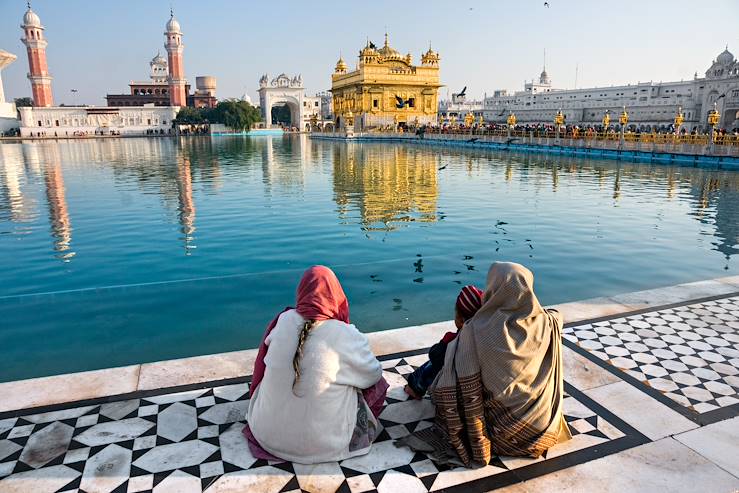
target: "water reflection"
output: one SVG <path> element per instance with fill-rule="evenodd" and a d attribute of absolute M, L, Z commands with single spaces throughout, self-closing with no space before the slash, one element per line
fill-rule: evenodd
<path fill-rule="evenodd" d="M 192 178 L 189 159 L 184 157 L 178 157 L 178 163 L 176 173 L 176 181 L 178 193 L 178 215 L 182 233 L 186 255 L 190 255 L 192 249 L 197 247 L 193 244 L 195 228 L 195 204 L 193 198 Z"/>
<path fill-rule="evenodd" d="M 417 221 L 422 222 L 435 222 L 437 218 L 438 182 L 437 172 L 441 162 L 437 155 L 413 148 L 398 146 L 368 146 L 350 144 L 333 147 L 333 177 L 334 195 L 340 218 L 344 220 L 351 216 L 353 208 L 359 211 L 363 231 L 391 231 L 406 223 Z"/>
<path fill-rule="evenodd" d="M 55 257 L 65 262 L 69 262 L 76 254 L 72 249 L 72 235 L 73 229 L 67 200 L 60 148 L 54 144 L 46 144 L 42 145 L 23 145 L 22 152 L 26 163 L 41 163 L 49 221 Z M 36 165 L 30 168 L 36 170 Z"/>
<path fill-rule="evenodd" d="M 4 222 L 21 223 L 34 221 L 36 215 L 35 206 L 28 193 L 23 193 L 22 187 L 26 184 L 27 178 L 21 146 L 0 145 L 0 165 L 2 169 L 0 173 L 0 225 Z"/>
<path fill-rule="evenodd" d="M 82 142 L 0 144 L 0 233 L 7 237 L 30 233 L 39 217 L 39 204 L 46 205 L 53 255 L 67 262 L 83 251 L 78 237 L 73 241 L 75 219 L 68 203 L 70 194 L 75 204 L 86 198 L 76 193 L 85 175 L 134 202 L 154 195 L 178 229 L 172 238 L 184 247 L 184 255 L 191 256 L 197 244 L 202 245 L 204 226 L 216 216 L 199 215 L 196 225 L 197 201 L 228 192 L 252 199 L 255 195 L 265 197 L 258 205 L 269 208 L 275 199 L 312 202 L 319 195 L 305 196 L 310 184 L 329 187 L 341 227 L 356 227 L 366 235 L 379 231 L 388 234 L 410 226 L 441 222 L 456 204 L 449 204 L 440 211 L 440 180 L 449 185 L 448 191 L 482 180 L 505 185 L 506 198 L 527 194 L 532 204 L 544 196 L 577 194 L 592 184 L 613 200 L 608 207 L 621 207 L 629 200 L 644 201 L 644 217 L 654 217 L 654 204 L 689 207 L 689 215 L 701 224 L 701 234 L 711 236 L 711 249 L 720 252 L 727 261 L 739 252 L 739 173 L 675 167 L 589 161 L 577 158 L 510 154 L 485 151 L 462 153 L 456 150 L 392 146 L 315 142 L 303 136 L 292 138 L 256 138 L 212 140 L 208 138 L 166 139 L 116 139 Z M 507 204 L 479 194 L 479 207 L 495 207 L 507 213 Z M 115 210 L 94 211 L 94 220 L 103 223 Z M 67 190 L 70 175 L 74 177 L 74 194 Z M 262 186 L 255 186 L 251 178 L 258 177 Z M 600 225 L 596 237 L 606 235 Z M 245 188 L 234 190 L 235 184 L 244 184 Z M 660 212 L 655 221 L 665 220 Z M 86 203 L 86 214 L 93 214 Z M 132 182 L 138 191 L 129 190 Z M 646 198 L 647 190 L 655 196 Z"/>

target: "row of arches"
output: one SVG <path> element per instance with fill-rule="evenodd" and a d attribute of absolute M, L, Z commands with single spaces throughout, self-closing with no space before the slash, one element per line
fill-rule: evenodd
<path fill-rule="evenodd" d="M 164 95 L 168 94 L 168 90 L 165 88 L 161 89 L 161 90 L 157 88 L 152 90 L 153 89 L 149 88 L 147 89 L 134 89 L 133 92 L 134 95 Z"/>

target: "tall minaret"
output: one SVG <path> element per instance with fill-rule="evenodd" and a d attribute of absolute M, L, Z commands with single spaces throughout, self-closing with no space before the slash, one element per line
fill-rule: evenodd
<path fill-rule="evenodd" d="M 181 40 L 182 34 L 179 24 L 170 10 L 171 16 L 166 25 L 166 29 L 165 36 L 166 40 L 164 45 L 168 54 L 168 60 L 169 76 L 168 80 L 171 106 L 187 106 L 185 86 L 186 82 L 184 74 L 183 59 L 183 45 Z"/>
<path fill-rule="evenodd" d="M 26 45 L 29 64 L 29 72 L 28 77 L 31 82 L 34 106 L 41 107 L 48 107 L 53 105 L 53 99 L 51 85 L 52 77 L 49 75 L 46 56 L 46 50 L 47 42 L 44 38 L 44 29 L 37 14 L 31 10 L 30 1 L 21 26 L 24 32 L 24 37 L 20 40 Z"/>

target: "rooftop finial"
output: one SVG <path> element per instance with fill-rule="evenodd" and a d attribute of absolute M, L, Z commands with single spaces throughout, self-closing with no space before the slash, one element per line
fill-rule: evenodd
<path fill-rule="evenodd" d="M 543 67 L 544 71 L 546 68 L 546 48 L 544 48 L 544 52 Z"/>
<path fill-rule="evenodd" d="M 387 29 L 387 27 L 385 27 L 385 42 L 384 40 L 385 47 L 388 47 L 389 45 Z"/>
<path fill-rule="evenodd" d="M 170 4 L 170 15 L 172 19 L 173 17 L 173 7 L 171 3 Z"/>
<path fill-rule="evenodd" d="M 28 0 L 27 3 L 27 7 L 30 11 L 31 7 L 30 0 Z"/>

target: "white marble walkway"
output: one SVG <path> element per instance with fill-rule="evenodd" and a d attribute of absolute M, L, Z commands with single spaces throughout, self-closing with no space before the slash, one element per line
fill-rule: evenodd
<path fill-rule="evenodd" d="M 373 348 L 383 361 L 384 374 L 391 386 L 381 420 L 384 430 L 368 456 L 313 466 L 257 460 L 251 456 L 241 434 L 247 402 L 248 378 L 255 351 L 245 351 L 0 384 L 0 492 L 92 492 L 239 491 L 310 492 L 487 491 L 499 488 L 503 491 L 702 491 L 733 492 L 739 488 L 739 276 L 559 306 L 568 323 L 565 333 L 566 416 L 575 436 L 572 441 L 554 447 L 539 460 L 497 457 L 486 468 L 475 470 L 438 468 L 424 456 L 393 445 L 393 439 L 426 426 L 434 419 L 430 401 L 408 401 L 402 390 L 406 374 L 426 360 L 424 350 L 449 328 L 449 322 L 370 334 Z"/>

